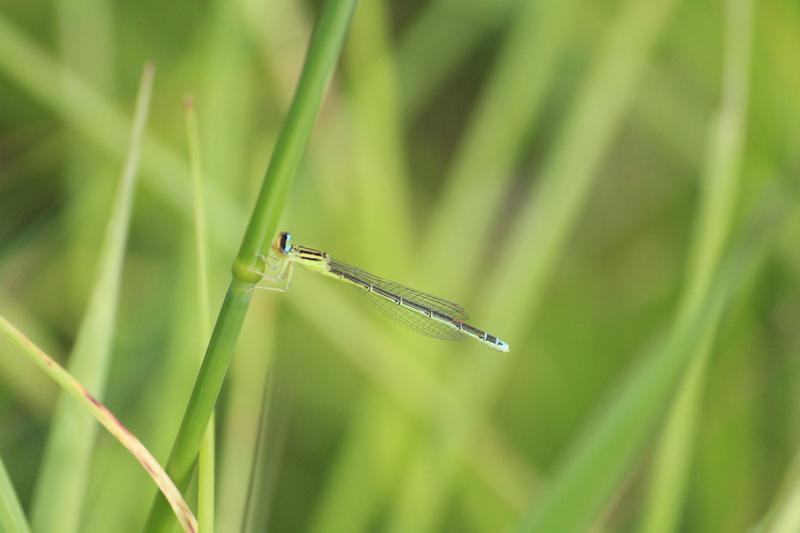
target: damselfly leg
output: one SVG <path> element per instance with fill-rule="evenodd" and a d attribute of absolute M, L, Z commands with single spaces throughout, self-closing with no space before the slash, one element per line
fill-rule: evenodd
<path fill-rule="evenodd" d="M 271 252 L 265 257 L 261 257 L 264 267 L 264 271 L 259 273 L 262 277 L 260 282 L 256 286 L 257 289 L 285 292 L 289 290 L 292 276 L 294 263 Z"/>

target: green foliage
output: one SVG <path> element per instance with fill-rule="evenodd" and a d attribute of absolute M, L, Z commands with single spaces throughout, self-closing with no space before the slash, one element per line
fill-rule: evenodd
<path fill-rule="evenodd" d="M 261 279 L 258 268 L 263 268 L 263 255 L 267 253 L 277 230 L 277 224 L 291 184 L 295 177 L 312 127 L 321 106 L 323 93 L 331 77 L 338 58 L 355 4 L 355 0 L 329 0 L 317 24 L 293 101 L 278 138 L 238 254 L 232 269 L 233 276 L 213 331 L 189 402 L 167 464 L 167 471 L 181 489 L 187 488 L 206 430 L 213 415 L 218 397 L 256 284 Z M 172 521 L 166 499 L 159 493 L 145 528 L 148 531 L 170 531 Z"/>
<path fill-rule="evenodd" d="M 693 245 L 689 259 L 688 278 L 675 318 L 676 322 L 691 322 L 689 316 L 707 294 L 733 224 L 740 177 L 740 157 L 744 142 L 752 20 L 750 0 L 737 0 L 726 3 L 725 60 L 720 109 L 712 126 L 705 173 L 702 179 L 702 196 L 695 227 Z M 701 402 L 705 373 L 715 334 L 714 329 L 709 329 L 697 346 L 668 419 L 656 457 L 651 490 L 643 530 L 667 532 L 675 530 L 679 517 L 679 503 L 684 493 L 693 437 Z"/>
<path fill-rule="evenodd" d="M 199 310 L 198 330 L 200 334 L 201 344 L 206 343 L 210 336 L 211 318 L 208 267 L 208 237 L 201 150 L 196 115 L 193 102 L 189 96 L 185 105 L 189 156 L 191 163 L 194 223 L 197 299 Z M 198 484 L 198 525 L 201 531 L 210 533 L 214 531 L 215 491 L 215 471 L 216 467 L 215 450 L 215 418 L 212 413 L 198 455 L 198 466 L 197 470 Z"/>
<path fill-rule="evenodd" d="M 150 104 L 154 67 L 148 64 L 142 79 L 128 151 L 104 236 L 99 258 L 95 285 L 78 331 L 67 369 L 81 384 L 98 398 L 103 398 L 111 352 L 122 269 L 139 167 L 139 155 Z M 33 510 L 33 529 L 39 531 L 62 531 L 69 533 L 78 530 L 96 432 L 96 422 L 67 395 L 61 395 L 57 401 L 37 486 Z"/>
<path fill-rule="evenodd" d="M 197 532 L 197 521 L 181 493 L 152 454 L 119 420 L 114 414 L 85 388 L 77 379 L 43 351 L 4 317 L 0 315 L 0 332 L 15 344 L 22 353 L 61 388 L 64 394 L 70 397 L 73 406 L 85 414 L 94 418 L 117 440 L 144 469 L 165 496 L 183 529 L 187 533 Z M 11 518 L 16 522 L 16 517 Z"/>
<path fill-rule="evenodd" d="M 11 533 L 26 533 L 30 532 L 30 527 L 28 524 L 23 511 L 4 464 L 0 460 L 0 526 L 2 530 Z"/>
<path fill-rule="evenodd" d="M 384 531 L 629 530 L 690 531 L 791 530 L 797 523 L 798 378 L 800 237 L 791 172 L 797 165 L 800 113 L 797 97 L 800 10 L 795 2 L 611 0 L 600 2 L 362 2 L 344 38 L 354 2 L 88 2 L 15 4 L 0 15 L 0 172 L 0 312 L 58 359 L 82 367 L 80 352 L 104 353 L 82 378 L 161 461 L 196 510 L 195 492 L 208 503 L 210 491 L 189 484 L 212 407 L 217 406 L 214 522 L 218 531 Z M 60 427 L 50 384 L 21 363 L 14 347 L 0 344 L 0 454 L 9 473 L 0 485 L 4 521 L 26 511 L 36 531 L 52 530 L 37 501 L 54 468 L 69 468 L 81 490 L 54 490 L 47 499 L 61 511 L 49 518 L 73 532 L 141 531 L 157 488 L 115 441 L 90 429 L 64 433 L 62 444 L 95 451 L 80 461 L 54 461 L 47 438 Z M 510 342 L 511 352 L 502 356 L 473 343 L 449 343 L 412 335 L 361 303 L 353 292 L 301 270 L 286 293 L 254 290 L 260 258 L 280 229 L 372 272 L 465 304 L 473 322 Z M 124 257 L 117 241 L 112 278 L 95 275 L 118 172 L 134 122 L 130 107 L 142 64 L 152 58 L 160 68 L 147 130 L 141 134 L 141 180 Z M 193 93 L 198 122 L 187 152 L 182 107 L 186 92 Z M 165 531 L 176 522 L 162 501 L 150 517 L 150 531 Z M 98 348 L 86 348 L 88 322 Z M 204 326 L 218 316 L 210 343 Z M 207 282 L 198 272 L 207 256 Z"/>

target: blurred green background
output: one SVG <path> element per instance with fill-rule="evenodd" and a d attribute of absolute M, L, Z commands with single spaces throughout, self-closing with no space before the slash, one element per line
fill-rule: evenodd
<path fill-rule="evenodd" d="M 773 187 L 796 180 L 800 139 L 800 5 L 795 1 L 577 0 L 370 2 L 359 7 L 282 221 L 298 241 L 382 276 L 465 304 L 474 324 L 508 341 L 512 353 L 500 355 L 471 342 L 450 343 L 419 337 L 387 320 L 346 287 L 298 270 L 288 293 L 259 291 L 250 310 L 218 409 L 217 524 L 219 531 L 503 531 L 534 523 L 542 509 L 588 509 L 594 531 L 744 531 L 790 499 L 799 474 L 790 469 L 798 441 L 800 355 L 800 225 L 784 221 L 771 230 L 777 239 L 733 294 L 718 327 L 710 327 L 693 358 L 705 360 L 693 387 L 681 448 L 663 432 L 684 378 L 664 376 L 665 395 L 629 400 L 642 410 L 639 436 L 614 433 L 625 443 L 581 494 L 557 491 L 574 456 L 597 440 L 619 393 L 697 301 L 704 301 L 723 253 L 742 239 L 744 221 Z M 104 401 L 162 462 L 169 453 L 206 341 L 198 336 L 183 100 L 192 93 L 199 118 L 211 235 L 212 309 L 215 316 L 230 277 L 228 272 L 295 85 L 319 3 L 251 0 L 190 2 L 5 1 L 0 4 L 0 311 L 61 362 L 69 354 L 96 278 L 98 251 L 126 148 L 138 77 L 149 59 L 158 69 L 126 257 Z M 24 507 L 30 510 L 57 391 L 10 343 L 0 339 L 0 453 Z M 139 531 L 155 489 L 149 479 L 116 442 L 98 432 L 79 531 Z M 678 472 L 659 450 L 675 450 L 686 477 L 659 493 L 656 471 Z"/>

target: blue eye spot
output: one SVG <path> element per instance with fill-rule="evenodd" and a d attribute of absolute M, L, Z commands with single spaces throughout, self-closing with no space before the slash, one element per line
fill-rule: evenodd
<path fill-rule="evenodd" d="M 292 248 L 291 239 L 291 234 L 287 232 L 282 234 L 281 244 L 281 248 L 284 253 L 290 252 Z"/>

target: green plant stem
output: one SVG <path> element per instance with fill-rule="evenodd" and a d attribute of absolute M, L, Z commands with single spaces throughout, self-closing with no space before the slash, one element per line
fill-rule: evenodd
<path fill-rule="evenodd" d="M 221 308 L 185 415 L 167 465 L 167 472 L 181 490 L 185 490 L 188 485 L 201 443 L 216 402 L 230 358 L 252 297 L 252 285 L 233 279 Z M 171 531 L 173 524 L 166 502 L 159 494 L 145 529 L 148 533 L 159 531 Z"/>
<path fill-rule="evenodd" d="M 297 172 L 314 122 L 320 108 L 325 88 L 332 74 L 341 50 L 356 0 L 328 0 L 312 36 L 304 66 L 292 104 L 277 141 L 258 197 L 232 271 L 233 277 L 221 309 L 187 408 L 167 465 L 167 471 L 181 489 L 185 489 L 188 484 L 205 430 L 211 417 L 256 284 L 261 278 L 259 266 L 260 257 L 270 245 L 278 223 L 289 188 Z M 145 529 L 148 533 L 170 531 L 172 520 L 164 498 L 158 495 Z"/>
<path fill-rule="evenodd" d="M 299 167 L 303 152 L 322 101 L 324 91 L 337 61 L 355 5 L 357 0 L 329 0 L 314 31 L 302 74 L 290 109 L 277 142 L 258 197 L 256 206 L 251 217 L 234 266 L 234 277 L 253 283 L 259 282 L 260 274 L 254 274 L 253 269 L 257 264 L 259 255 L 270 246 L 272 237 L 275 232 L 290 185 Z"/>

